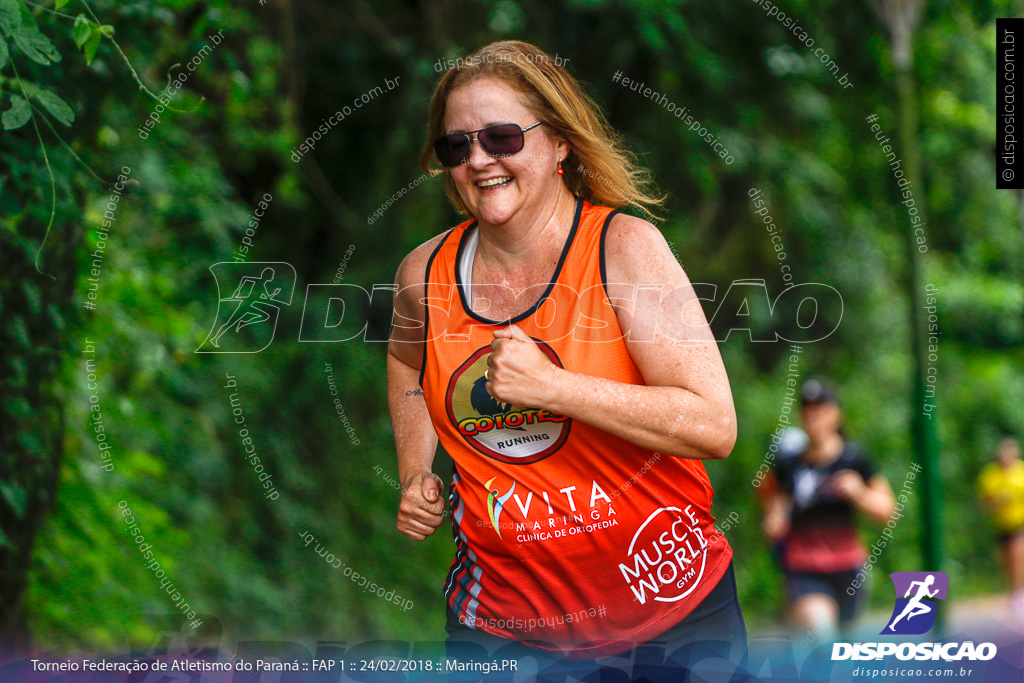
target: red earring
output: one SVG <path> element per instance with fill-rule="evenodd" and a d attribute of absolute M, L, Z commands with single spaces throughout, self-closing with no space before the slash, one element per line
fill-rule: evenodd
<path fill-rule="evenodd" d="M 561 165 L 561 161 L 559 161 L 557 171 L 558 175 L 563 175 L 564 171 Z"/>

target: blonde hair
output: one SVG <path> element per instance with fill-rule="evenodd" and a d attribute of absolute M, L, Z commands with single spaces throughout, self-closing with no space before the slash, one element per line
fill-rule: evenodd
<path fill-rule="evenodd" d="M 635 155 L 624 147 L 622 138 L 609 124 L 599 108 L 564 67 L 536 46 L 520 41 L 499 41 L 480 48 L 470 55 L 460 59 L 438 81 L 430 102 L 427 140 L 421 156 L 421 168 L 428 173 L 443 172 L 447 196 L 461 213 L 468 214 L 468 210 L 459 195 L 449 169 L 434 163 L 433 141 L 445 134 L 444 120 L 448 96 L 458 87 L 485 76 L 500 77 L 524 96 L 531 111 L 571 147 L 563 165 L 563 180 L 570 191 L 591 203 L 616 207 L 634 205 L 653 219 L 658 219 L 649 209 L 660 207 L 665 197 L 656 195 L 649 173 L 638 165 Z"/>

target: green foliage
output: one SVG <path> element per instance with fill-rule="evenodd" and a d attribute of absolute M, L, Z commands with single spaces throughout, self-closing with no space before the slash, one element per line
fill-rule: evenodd
<path fill-rule="evenodd" d="M 11 95 L 11 108 L 4 113 L 2 118 L 4 129 L 11 130 L 18 128 L 25 124 L 31 118 L 31 110 L 27 100 L 17 95 Z"/>
<path fill-rule="evenodd" d="M 11 36 L 16 44 L 29 58 L 38 63 L 48 66 L 53 62 L 59 62 L 62 58 L 53 43 L 34 27 L 21 26 L 12 31 Z"/>
<path fill-rule="evenodd" d="M 74 113 L 67 103 L 55 94 L 44 90 L 40 90 L 34 94 L 35 99 L 55 118 L 61 123 L 66 126 L 70 126 L 74 119 Z"/>
<path fill-rule="evenodd" d="M 713 3 L 636 7 L 621 3 L 473 2 L 451 8 L 384 1 L 367 10 L 296 2 L 287 16 L 275 4 L 167 1 L 81 3 L 81 15 L 57 15 L 16 0 L 0 0 L 0 216 L 4 358 L 0 506 L 13 517 L 52 511 L 33 550 L 27 603 L 33 631 L 42 648 L 89 650 L 153 642 L 171 606 L 124 533 L 116 504 L 126 500 L 197 612 L 256 639 L 289 639 L 306 632 L 336 639 L 443 638 L 440 586 L 453 550 L 445 527 L 423 544 L 410 542 L 393 529 L 399 495 L 372 468 L 397 476 L 385 395 L 384 344 L 299 344 L 299 305 L 283 312 L 272 347 L 252 356 L 196 354 L 218 308 L 209 265 L 230 259 L 263 192 L 274 197 L 254 236 L 250 261 L 288 261 L 299 272 L 298 298 L 307 283 L 330 282 L 349 245 L 356 245 L 343 282 L 367 285 L 389 281 L 410 249 L 458 221 L 436 178 L 411 191 L 370 228 L 364 218 L 421 173 L 417 165 L 436 62 L 502 37 L 526 39 L 562 56 L 670 196 L 662 229 L 693 280 L 727 288 L 734 279 L 764 279 L 773 298 L 784 289 L 776 250 L 750 205 L 748 189 L 763 189 L 797 282 L 824 282 L 841 291 L 846 307 L 837 333 L 805 348 L 800 373 L 831 376 L 840 386 L 849 430 L 896 487 L 902 486 L 911 458 L 904 206 L 864 117 L 875 112 L 890 135 L 897 136 L 892 74 L 881 25 L 858 3 L 791 3 L 802 24 L 855 84 L 844 92 L 816 57 L 752 2 L 740 8 Z M 1012 11 L 1006 2 L 985 10 L 950 0 L 932 3 L 915 42 L 924 172 L 915 189 L 929 204 L 926 279 L 939 287 L 939 411 L 948 570 L 973 592 L 998 590 L 997 558 L 972 486 L 1001 428 L 1022 429 L 1024 343 L 1019 196 L 993 191 L 993 17 Z M 755 624 L 777 620 L 784 593 L 750 486 L 783 406 L 787 344 L 754 343 L 735 333 L 722 345 L 740 418 L 740 441 L 730 459 L 708 464 L 719 519 L 736 510 L 741 521 L 731 532 L 744 611 Z M 737 160 L 729 166 L 667 109 L 610 81 L 617 69 L 665 94 L 713 129 Z M 407 615 L 364 593 L 299 542 L 309 530 L 348 565 L 417 602 Z M 266 501 L 244 455 L 223 383 L 233 373 L 253 439 L 283 495 Z M 348 116 L 298 165 L 291 150 L 343 104 L 397 75 L 402 85 Z M 177 73 L 223 28 L 225 40 L 208 54 L 144 138 L 139 132 L 161 96 L 147 87 Z M 918 568 L 918 513 L 913 506 L 874 572 Z M 126 165 L 132 170 L 105 240 L 96 311 L 83 310 L 114 179 Z M 102 471 L 89 409 L 97 395 L 117 467 Z M 335 414 L 322 369 L 333 364 L 343 407 L 362 444 L 352 445 Z M 89 388 L 82 351 L 87 338 L 96 345 L 97 388 Z M 54 504 L 43 464 L 64 454 Z M 185 117 L 172 106 L 201 95 L 211 102 Z M 774 329 L 766 307 L 753 308 L 754 329 Z M 451 462 L 441 453 L 434 468 L 447 481 Z M 23 543 L 4 526 L 0 549 Z M 377 311 L 372 324 L 387 330 L 389 311 Z M 56 282 L 33 271 L 36 254 Z M 68 127 L 66 147 L 51 120 Z M 57 0 L 56 11 L 80 7 Z"/>
<path fill-rule="evenodd" d="M 82 50 L 88 64 L 92 63 L 101 40 L 105 36 L 112 37 L 114 33 L 113 27 L 109 25 L 100 25 L 91 21 L 83 14 L 76 16 L 73 32 L 73 38 L 77 46 Z"/>
<path fill-rule="evenodd" d="M 0 0 L 0 29 L 9 34 L 21 25 L 22 12 L 23 4 L 18 0 Z"/>

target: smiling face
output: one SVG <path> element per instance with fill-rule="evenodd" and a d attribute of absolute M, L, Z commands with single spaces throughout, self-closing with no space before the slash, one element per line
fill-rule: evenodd
<path fill-rule="evenodd" d="M 497 158 L 488 155 L 477 140 L 472 144 L 471 155 L 467 162 L 449 169 L 460 196 L 470 213 L 484 224 L 503 225 L 521 210 L 539 207 L 556 196 L 563 182 L 557 172 L 558 162 L 567 156 L 569 149 L 567 142 L 554 138 L 548 126 L 542 125 L 524 133 L 524 148 L 514 155 Z M 445 110 L 444 134 L 474 131 L 497 124 L 514 123 L 525 129 L 540 120 L 527 106 L 525 97 L 505 81 L 491 76 L 474 79 L 456 88 L 449 95 Z"/>

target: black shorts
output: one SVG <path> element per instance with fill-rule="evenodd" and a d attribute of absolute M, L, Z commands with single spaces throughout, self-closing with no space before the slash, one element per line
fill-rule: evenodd
<path fill-rule="evenodd" d="M 846 571 L 827 573 L 799 572 L 785 571 L 790 602 L 792 603 L 802 596 L 815 593 L 824 594 L 834 599 L 838 606 L 840 622 L 849 622 L 855 617 L 863 601 L 862 598 L 865 593 L 864 585 L 854 589 L 853 583 L 859 570 L 854 569 Z M 854 592 L 851 596 L 849 589 Z"/>
<path fill-rule="evenodd" d="M 612 667 L 627 671 L 632 681 L 646 675 L 651 681 L 680 681 L 684 672 L 702 660 L 715 661 L 728 660 L 736 665 L 732 681 L 748 681 L 746 671 L 747 631 L 738 598 L 733 568 L 731 561 L 726 572 L 705 599 L 682 621 L 655 637 L 613 657 L 601 657 L 599 661 L 564 659 L 555 654 L 529 647 L 522 642 L 468 628 L 450 608 L 446 608 L 447 655 L 450 660 L 478 659 L 485 654 L 498 659 L 525 660 L 516 680 L 526 680 L 522 676 L 536 666 L 537 680 L 546 682 L 563 681 L 569 675 L 578 680 L 588 680 L 604 667 Z M 487 683 L 496 682 L 495 673 L 483 678 Z M 543 632 L 539 632 L 537 640 L 543 640 Z"/>

